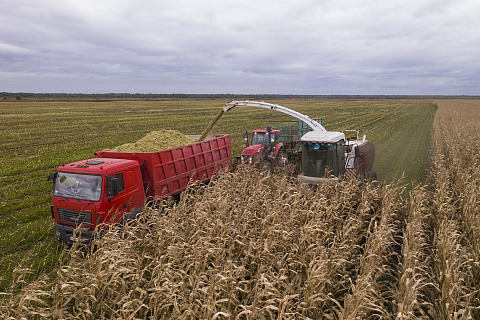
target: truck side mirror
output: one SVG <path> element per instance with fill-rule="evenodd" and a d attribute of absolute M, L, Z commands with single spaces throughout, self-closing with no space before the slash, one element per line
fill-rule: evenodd
<path fill-rule="evenodd" d="M 51 181 L 53 180 L 55 181 L 58 176 L 58 172 L 54 171 L 56 172 L 54 172 L 47 177 L 47 181 Z"/>
<path fill-rule="evenodd" d="M 54 172 L 47 177 L 47 181 L 53 181 L 53 186 L 55 189 L 56 180 L 58 176 L 58 172 L 56 171 Z"/>

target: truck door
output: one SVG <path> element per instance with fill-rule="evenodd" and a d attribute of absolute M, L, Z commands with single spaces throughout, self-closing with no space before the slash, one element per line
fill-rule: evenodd
<path fill-rule="evenodd" d="M 108 211 L 106 214 L 106 219 L 101 223 L 106 223 L 113 224 L 121 221 L 126 210 L 128 210 L 128 206 L 129 198 L 125 188 L 124 172 L 106 176 L 106 192 Z"/>
<path fill-rule="evenodd" d="M 134 168 L 112 175 L 106 176 L 106 186 L 107 200 L 109 208 L 107 216 L 107 221 L 114 223 L 121 221 L 122 218 L 129 219 L 135 217 L 137 213 L 143 212 L 145 197 L 143 186 L 143 182 L 141 178 L 141 173 L 139 168 Z"/>

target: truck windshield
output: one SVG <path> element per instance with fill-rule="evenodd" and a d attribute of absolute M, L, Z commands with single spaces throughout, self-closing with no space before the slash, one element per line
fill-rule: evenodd
<path fill-rule="evenodd" d="M 338 175 L 338 167 L 336 161 L 336 144 L 326 144 L 304 143 L 302 151 L 302 170 L 305 176 L 317 177 L 320 178 L 324 177 L 326 173 L 334 175 Z"/>
<path fill-rule="evenodd" d="M 54 195 L 62 197 L 92 201 L 100 201 L 102 190 L 102 177 L 98 175 L 93 175 L 59 172 L 55 182 Z"/>

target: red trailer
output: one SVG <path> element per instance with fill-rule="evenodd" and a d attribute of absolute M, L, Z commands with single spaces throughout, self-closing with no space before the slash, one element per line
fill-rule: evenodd
<path fill-rule="evenodd" d="M 178 194 L 187 188 L 190 183 L 207 181 L 214 176 L 231 169 L 232 165 L 231 143 L 229 135 L 211 136 L 204 141 L 177 148 L 154 152 L 145 152 L 131 153 L 106 150 L 94 153 L 98 157 L 60 166 L 56 172 L 49 176 L 49 180 L 54 180 L 54 190 L 51 209 L 52 218 L 56 221 L 56 236 L 61 241 L 69 243 L 73 242 L 73 233 L 76 228 L 82 226 L 82 238 L 91 239 L 94 229 L 98 227 L 105 228 L 109 225 L 121 222 L 133 217 L 142 212 L 146 201 L 164 198 Z"/>

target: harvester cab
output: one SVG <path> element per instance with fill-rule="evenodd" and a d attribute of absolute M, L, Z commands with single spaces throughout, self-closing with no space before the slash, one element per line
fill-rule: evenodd
<path fill-rule="evenodd" d="M 345 137 L 343 133 L 335 132 L 316 132 L 312 131 L 302 136 L 301 141 L 302 165 L 303 174 L 299 177 L 306 182 L 317 182 L 327 176 L 330 178 L 337 177 L 342 174 L 345 167 L 345 150 Z"/>
<path fill-rule="evenodd" d="M 358 130 L 348 130 L 357 132 L 357 137 L 353 140 L 343 132 L 318 132 L 312 131 L 307 133 L 301 137 L 302 163 L 302 173 L 299 177 L 302 181 L 310 183 L 316 183 L 328 181 L 336 181 L 343 179 L 376 180 L 376 174 L 372 169 L 373 164 L 375 157 L 375 148 L 372 142 L 366 141 L 365 136 L 360 140 L 358 137 Z"/>

